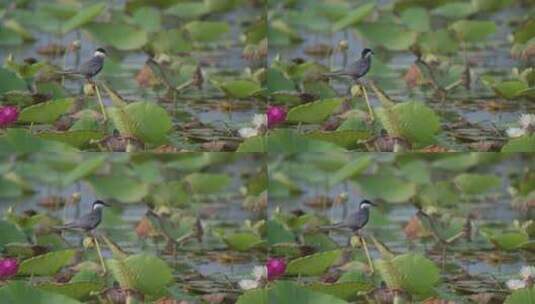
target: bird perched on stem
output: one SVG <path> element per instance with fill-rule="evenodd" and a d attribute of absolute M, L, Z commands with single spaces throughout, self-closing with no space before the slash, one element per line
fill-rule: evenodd
<path fill-rule="evenodd" d="M 322 226 L 321 229 L 342 229 L 347 228 L 351 230 L 356 233 L 361 229 L 368 223 L 369 219 L 369 215 L 370 213 L 369 208 L 377 205 L 368 200 L 362 200 L 359 204 L 359 206 L 357 210 L 349 214 L 344 221 L 334 225 L 328 226 Z"/>
<path fill-rule="evenodd" d="M 350 77 L 355 81 L 364 76 L 368 73 L 371 67 L 373 51 L 368 48 L 364 48 L 361 53 L 361 58 L 352 63 L 344 69 L 328 73 L 323 74 L 328 77 L 336 77 L 343 76 Z"/>
<path fill-rule="evenodd" d="M 97 75 L 103 68 L 104 64 L 104 60 L 107 55 L 106 51 L 102 48 L 97 48 L 92 57 L 80 65 L 78 69 L 74 70 L 67 70 L 61 74 L 68 75 L 76 75 L 85 77 L 89 81 L 91 81 L 93 77 Z"/>
<path fill-rule="evenodd" d="M 107 206 L 109 207 L 110 205 L 100 200 L 95 200 L 92 205 L 92 211 L 65 225 L 58 227 L 59 229 L 66 230 L 82 230 L 86 232 L 92 231 L 94 229 L 101 223 L 103 213 L 102 209 Z"/>

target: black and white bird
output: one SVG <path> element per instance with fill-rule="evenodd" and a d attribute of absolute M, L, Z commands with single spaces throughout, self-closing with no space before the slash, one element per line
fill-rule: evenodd
<path fill-rule="evenodd" d="M 359 204 L 359 206 L 357 210 L 349 214 L 344 221 L 334 225 L 330 226 L 325 226 L 321 228 L 326 229 L 340 229 L 347 228 L 351 229 L 355 234 L 361 229 L 368 223 L 370 214 L 369 208 L 377 205 L 368 200 L 362 200 Z"/>
<path fill-rule="evenodd" d="M 96 49 L 91 58 L 81 64 L 77 70 L 69 70 L 64 72 L 63 74 L 70 75 L 77 75 L 85 77 L 89 82 L 95 76 L 103 69 L 104 65 L 104 60 L 107 55 L 106 51 L 102 48 Z"/>
<path fill-rule="evenodd" d="M 352 63 L 344 69 L 328 73 L 323 74 L 328 77 L 337 77 L 342 76 L 351 77 L 355 81 L 364 76 L 368 73 L 371 67 L 373 51 L 368 48 L 364 48 L 361 53 L 361 58 L 360 58 Z"/>
<path fill-rule="evenodd" d="M 59 229 L 74 230 L 82 230 L 88 232 L 94 229 L 101 223 L 103 212 L 103 208 L 110 205 L 100 200 L 95 200 L 92 205 L 92 211 L 65 225 L 58 227 Z"/>

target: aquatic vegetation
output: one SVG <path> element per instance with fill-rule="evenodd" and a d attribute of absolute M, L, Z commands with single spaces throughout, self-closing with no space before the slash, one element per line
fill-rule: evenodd
<path fill-rule="evenodd" d="M 0 73 L 0 106 L 18 107 L 20 118 L 16 121 L 9 117 L 9 129 L 0 131 L 0 141 L 3 146 L 18 136 L 38 141 L 44 149 L 66 148 L 91 151 L 190 150 L 236 150 L 242 140 L 237 131 L 247 123 L 250 113 L 264 112 L 266 108 L 263 85 L 264 81 L 263 71 L 267 54 L 266 21 L 263 15 L 263 1 L 201 1 L 193 2 L 171 1 L 165 2 L 129 1 L 119 4 L 90 0 L 80 0 L 67 3 L 55 1 L 30 1 L 0 5 L 5 26 L 0 31 L 0 53 L 3 63 Z M 102 71 L 88 82 L 72 73 L 80 68 L 80 63 L 90 58 L 98 47 L 104 48 L 107 54 Z M 7 118 L 2 117 L 2 129 L 8 126 Z"/>
<path fill-rule="evenodd" d="M 454 302 L 479 301 L 483 298 L 498 302 L 523 301 L 531 303 L 532 268 L 530 262 L 533 257 L 533 222 L 531 218 L 532 206 L 521 198 L 529 193 L 533 194 L 533 157 L 529 155 L 474 153 L 430 155 L 403 153 L 392 154 L 331 152 L 327 153 L 302 153 L 270 155 L 268 165 L 270 174 L 267 230 L 268 254 L 288 261 L 283 277 L 263 288 L 268 294 L 268 298 L 274 297 L 285 303 L 295 300 L 299 303 L 314 303 L 316 297 L 324 297 L 336 303 L 356 303 L 374 301 L 381 303 L 450 301 Z M 368 224 L 355 235 L 348 229 L 335 228 L 357 208 L 363 198 L 372 200 L 379 206 L 371 210 Z M 246 293 L 250 296 L 262 297 L 262 293 L 253 290 Z M 367 262 L 367 250 L 373 263 Z M 508 286 L 515 291 L 502 292 Z"/>
<path fill-rule="evenodd" d="M 247 278 L 251 271 L 267 262 L 265 247 L 265 217 L 267 181 L 264 159 L 260 156 L 218 153 L 214 154 L 81 154 L 77 153 L 20 155 L 2 152 L 0 186 L 0 293 L 4 302 L 21 303 L 40 297 L 42 303 L 70 303 L 147 301 L 152 302 L 179 299 L 192 302 L 233 303 L 244 292 L 238 283 Z M 96 197 L 111 205 L 102 211 L 102 219 L 95 229 L 86 232 L 78 232 L 62 225 L 85 214 Z M 258 279 L 267 281 L 267 269 Z M 218 294 L 219 302 L 209 298 Z M 19 158 L 14 164 L 12 156 Z"/>

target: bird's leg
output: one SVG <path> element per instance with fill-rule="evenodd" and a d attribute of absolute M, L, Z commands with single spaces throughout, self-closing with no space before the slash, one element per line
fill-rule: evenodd
<path fill-rule="evenodd" d="M 369 254 L 369 253 L 368 249 L 367 244 L 364 238 L 359 235 L 361 234 L 357 234 L 364 249 L 366 257 L 367 257 L 368 263 L 370 267 L 371 272 L 373 275 L 374 271 L 374 268 L 373 263 Z"/>
<path fill-rule="evenodd" d="M 108 271 L 107 270 L 104 262 L 103 257 L 101 253 L 100 247 L 98 239 L 98 237 L 94 235 L 92 235 L 94 240 L 95 240 L 95 244 L 99 258 L 104 274 Z"/>
<path fill-rule="evenodd" d="M 95 91 L 97 95 L 97 97 L 101 110 L 102 113 L 105 121 L 107 121 L 107 115 L 102 101 L 98 86 L 96 83 L 93 83 L 94 87 L 95 87 Z"/>
<path fill-rule="evenodd" d="M 362 89 L 365 100 L 368 108 L 369 114 L 371 118 L 372 122 L 374 120 L 374 116 L 373 111 L 370 105 L 367 94 L 366 89 L 367 88 L 363 85 L 362 84 Z"/>

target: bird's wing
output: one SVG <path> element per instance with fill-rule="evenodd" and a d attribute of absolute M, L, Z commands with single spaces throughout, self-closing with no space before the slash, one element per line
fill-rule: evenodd
<path fill-rule="evenodd" d="M 83 229 L 88 226 L 92 226 L 89 224 L 93 224 L 94 222 L 98 221 L 98 219 L 97 215 L 92 213 L 88 213 L 74 220 L 73 221 L 62 226 L 59 228 L 66 229 L 77 229 L 75 228 Z"/>

